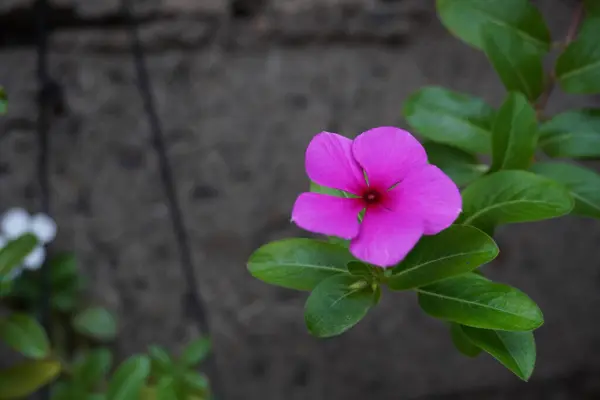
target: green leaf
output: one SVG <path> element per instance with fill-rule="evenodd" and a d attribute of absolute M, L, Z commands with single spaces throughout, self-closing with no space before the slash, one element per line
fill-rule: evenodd
<path fill-rule="evenodd" d="M 87 353 L 74 365 L 73 378 L 74 381 L 79 383 L 82 387 L 88 390 L 92 388 L 107 375 L 111 367 L 113 359 L 112 354 L 108 349 L 104 348 L 92 349 Z"/>
<path fill-rule="evenodd" d="M 580 110 L 568 111 L 555 116 L 550 120 L 544 123 L 539 129 L 540 133 L 539 145 L 548 156 L 559 158 L 596 158 L 600 157 L 600 109 L 582 109 Z"/>
<path fill-rule="evenodd" d="M 207 377 L 194 371 L 186 371 L 183 376 L 183 381 L 185 386 L 187 390 L 195 394 L 205 394 L 209 389 L 210 385 Z"/>
<path fill-rule="evenodd" d="M 600 219 L 600 175 L 586 168 L 571 164 L 559 162 L 548 162 L 546 163 L 537 163 L 532 166 L 531 171 L 556 181 L 562 184 L 568 189 L 575 200 L 575 205 L 571 213 L 577 215 L 591 217 Z"/>
<path fill-rule="evenodd" d="M 451 332 L 451 336 L 454 346 L 465 356 L 473 358 L 477 356 L 481 353 L 481 349 L 474 344 L 464 333 L 462 330 L 461 325 L 452 323 L 450 325 Z"/>
<path fill-rule="evenodd" d="M 591 94 L 600 93 L 600 42 L 597 37 L 600 37 L 600 14 L 596 15 L 592 15 L 584 21 L 577 39 L 571 43 L 559 57 L 556 63 L 556 74 L 561 87 L 565 92 L 575 94 Z"/>
<path fill-rule="evenodd" d="M 53 289 L 57 289 L 65 287 L 69 287 L 73 284 L 72 282 L 78 278 L 77 262 L 74 253 L 61 253 L 51 258 L 48 263 L 49 268 L 51 272 L 51 280 Z"/>
<path fill-rule="evenodd" d="M 98 340 L 105 341 L 113 340 L 116 336 L 117 332 L 117 327 L 116 320 L 112 313 L 106 309 L 101 307 L 92 307 L 85 309 L 74 316 L 72 323 L 74 329 L 81 334 Z"/>
<path fill-rule="evenodd" d="M 341 274 L 328 278 L 320 283 L 312 292 L 307 300 L 305 308 L 305 320 L 309 332 L 315 336 L 324 338 L 338 335 L 349 329 L 360 321 L 374 304 L 376 296 L 372 286 L 363 278 L 345 274 Z"/>
<path fill-rule="evenodd" d="M 538 306 L 527 295 L 515 288 L 505 285 L 492 282 L 482 276 L 470 273 L 438 282 L 418 289 L 419 304 L 426 313 L 434 317 L 444 320 L 478 328 L 517 331 L 526 331 L 535 329 L 543 324 L 543 315 Z"/>
<path fill-rule="evenodd" d="M 586 13 L 593 14 L 600 16 L 600 3 L 596 0 L 584 0 L 585 7 Z"/>
<path fill-rule="evenodd" d="M 205 337 L 201 337 L 188 344 L 184 349 L 182 353 L 180 358 L 180 362 L 184 365 L 189 367 L 197 365 L 201 362 L 207 357 L 210 352 L 211 348 L 211 342 L 209 338 Z"/>
<path fill-rule="evenodd" d="M 500 171 L 481 178 L 474 182 L 462 191 L 463 213 L 460 219 L 461 223 L 478 227 L 488 233 L 492 232 L 495 226 L 502 224 L 538 221 L 558 217 L 569 213 L 573 207 L 574 202 L 569 192 L 561 185 L 554 181 L 527 171 Z"/>
<path fill-rule="evenodd" d="M 311 239 L 293 238 L 269 243 L 256 250 L 251 256 L 248 262 L 248 269 L 253 276 L 267 283 L 292 289 L 303 290 L 311 290 L 323 280 L 331 276 L 341 273 L 348 273 L 346 266 L 348 262 L 354 260 L 348 250 L 341 246 Z"/>
<path fill-rule="evenodd" d="M 491 261 L 498 255 L 499 250 L 493 239 L 479 229 L 469 226 L 454 225 L 434 236 L 424 236 L 416 246 L 398 266 L 393 269 L 393 274 L 388 280 L 388 287 L 393 290 L 403 290 L 415 288 L 430 284 L 453 276 L 463 274 L 471 271 L 482 265 Z"/>
<path fill-rule="evenodd" d="M 464 326 L 460 328 L 468 338 L 479 347 L 491 355 L 520 378 L 526 381 L 529 379 L 534 369 L 536 358 L 536 348 L 533 332 L 519 332 L 497 331 L 484 329 L 480 329 Z"/>
<path fill-rule="evenodd" d="M 493 159 L 491 171 L 497 171 L 503 169 L 527 169 L 531 163 L 535 152 L 538 137 L 537 128 L 536 113 L 527 100 L 521 93 L 510 93 L 499 110 L 493 125 L 492 148 Z"/>
<path fill-rule="evenodd" d="M 7 95 L 3 87 L 0 86 L 0 115 L 2 115 L 6 113 L 7 112 L 8 102 Z"/>
<path fill-rule="evenodd" d="M 349 272 L 353 275 L 362 277 L 367 278 L 370 282 L 374 276 L 374 272 L 372 267 L 362 262 L 358 261 L 351 261 L 347 266 Z"/>
<path fill-rule="evenodd" d="M 37 238 L 31 234 L 26 234 L 18 238 L 7 243 L 0 251 L 0 276 L 7 276 L 12 270 L 20 265 L 25 257 L 34 250 L 38 243 Z"/>
<path fill-rule="evenodd" d="M 120 365 L 110 381 L 107 392 L 107 398 L 111 400 L 138 400 L 142 389 L 150 373 L 150 360 L 147 356 L 138 355 L 131 357 Z"/>
<path fill-rule="evenodd" d="M 57 378 L 61 370 L 61 366 L 59 362 L 47 360 L 31 360 L 19 364 L 9 368 L 0 370 L 0 400 L 13 400 L 22 398 L 30 395 L 34 393 L 42 387 L 50 383 Z"/>
<path fill-rule="evenodd" d="M 310 184 L 310 192 L 325 194 L 337 197 L 341 197 L 348 198 L 357 197 L 350 193 L 344 191 L 323 186 L 321 186 L 311 181 Z"/>
<path fill-rule="evenodd" d="M 427 153 L 429 162 L 438 167 L 453 180 L 457 186 L 463 186 L 471 182 L 482 175 L 488 170 L 488 166 L 479 162 L 476 156 L 453 147 L 439 143 L 427 141 L 423 145 Z"/>
<path fill-rule="evenodd" d="M 158 382 L 155 389 L 155 400 L 179 400 L 176 392 L 176 387 L 174 379 L 171 377 L 162 377 Z"/>
<path fill-rule="evenodd" d="M 523 41 L 522 37 L 497 25 L 488 25 L 483 28 L 482 35 L 482 45 L 487 57 L 508 91 L 523 93 L 529 100 L 533 101 L 541 95 L 544 90 L 544 83 L 545 75 L 542 60 L 542 54 Z"/>
<path fill-rule="evenodd" d="M 50 345 L 49 340 L 43 327 L 32 317 L 26 314 L 18 313 L 13 313 L 8 317 L 0 320 L 0 339 L 8 345 L 28 358 L 38 359 L 42 359 L 48 356 L 50 352 Z"/>
<path fill-rule="evenodd" d="M 452 33 L 465 42 L 477 48 L 484 47 L 481 31 L 484 26 L 493 25 L 503 30 L 507 34 L 517 35 L 532 48 L 544 53 L 550 49 L 551 40 L 549 31 L 539 10 L 532 5 L 529 0 L 505 0 L 501 1 L 479 0 L 436 0 L 437 11 L 443 25 Z"/>
<path fill-rule="evenodd" d="M 148 349 L 148 353 L 151 359 L 152 371 L 153 376 L 161 375 L 169 373 L 173 371 L 175 367 L 172 359 L 169 353 L 163 348 L 155 345 L 151 345 Z"/>
<path fill-rule="evenodd" d="M 435 86 L 430 86 L 421 89 L 414 93 L 404 102 L 403 115 L 409 125 L 422 136 L 432 141 L 446 144 L 471 153 L 489 153 L 491 148 L 491 127 L 495 111 L 481 99 Z"/>

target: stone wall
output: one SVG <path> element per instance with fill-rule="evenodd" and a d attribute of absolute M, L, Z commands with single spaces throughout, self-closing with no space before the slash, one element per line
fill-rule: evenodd
<path fill-rule="evenodd" d="M 248 276 L 244 261 L 256 247 L 272 239 L 302 234 L 288 222 L 294 198 L 308 186 L 303 169 L 303 152 L 312 135 L 324 129 L 353 135 L 373 126 L 402 123 L 400 109 L 404 97 L 424 84 L 438 84 L 479 95 L 498 106 L 504 90 L 483 56 L 451 37 L 436 20 L 433 2 L 378 0 L 140 0 L 136 4 L 154 85 L 194 251 L 199 286 L 210 310 L 218 362 L 229 399 L 293 400 L 298 399 L 580 399 L 600 395 L 597 377 L 600 365 L 595 355 L 600 348 L 600 325 L 595 318 L 600 302 L 597 243 L 600 239 L 600 223 L 574 218 L 507 228 L 498 235 L 503 255 L 488 269 L 495 278 L 516 285 L 531 295 L 545 311 L 546 324 L 538 332 L 538 365 L 531 384 L 523 384 L 488 357 L 469 360 L 454 351 L 445 326 L 420 313 L 413 295 L 384 293 L 382 304 L 354 329 L 337 339 L 320 341 L 310 337 L 303 326 L 303 303 L 306 295 L 268 286 Z M 194 332 L 192 317 L 183 305 L 184 282 L 140 97 L 136 87 L 129 46 L 117 0 L 54 0 L 50 16 L 52 29 L 51 72 L 64 89 L 67 108 L 52 129 L 52 209 L 61 229 L 57 247 L 74 248 L 92 285 L 92 295 L 119 314 L 123 325 L 119 348 L 122 356 L 141 350 L 154 341 L 176 349 Z M 9 116 L 0 119 L 0 209 L 22 203 L 34 210 L 39 204 L 35 165 L 36 76 L 32 0 L 3 0 L 0 7 L 0 81 L 11 96 Z M 548 0 L 539 2 L 556 36 L 565 34 L 572 2 Z M 575 105 L 600 103 L 596 100 L 554 95 L 549 108 L 555 111 Z"/>

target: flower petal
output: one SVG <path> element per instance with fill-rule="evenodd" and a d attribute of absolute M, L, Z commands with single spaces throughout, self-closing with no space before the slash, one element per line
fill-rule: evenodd
<path fill-rule="evenodd" d="M 405 209 L 418 216 L 422 219 L 424 228 L 424 235 L 434 235 L 447 228 L 456 220 L 462 210 L 462 199 L 458 187 L 448 176 L 437 167 L 432 165 L 428 165 L 423 168 L 411 171 L 401 183 L 389 192 L 390 199 L 394 204 L 394 209 Z"/>
<path fill-rule="evenodd" d="M 393 211 L 380 206 L 367 208 L 358 236 L 351 241 L 350 251 L 354 256 L 363 261 L 382 267 L 394 266 L 406 256 L 419 240 L 423 233 L 422 223 L 419 217 L 404 209 Z"/>
<path fill-rule="evenodd" d="M 352 239 L 358 235 L 359 229 L 358 213 L 365 207 L 361 199 L 353 198 L 343 198 L 315 193 L 303 193 L 297 199 L 292 212 L 292 221 L 302 228 L 309 231 L 326 235 L 335 236 L 346 239 Z"/>
<path fill-rule="evenodd" d="M 379 127 L 364 132 L 354 140 L 352 149 L 355 160 L 359 163 L 366 172 L 370 186 L 376 187 L 382 190 L 386 190 L 404 179 L 410 169 L 427 164 L 427 155 L 422 145 L 407 131 L 394 127 Z"/>
<path fill-rule="evenodd" d="M 45 261 L 46 253 L 44 246 L 38 246 L 24 258 L 23 263 L 24 267 L 29 270 L 36 270 L 40 268 Z"/>
<path fill-rule="evenodd" d="M 56 236 L 57 230 L 57 226 L 55 221 L 49 216 L 44 214 L 39 213 L 32 216 L 30 223 L 32 231 L 37 238 L 43 243 L 48 243 L 52 241 Z"/>
<path fill-rule="evenodd" d="M 28 212 L 24 209 L 20 208 L 12 208 L 4 213 L 0 224 L 3 234 L 9 239 L 15 239 L 21 236 L 29 231 L 30 225 L 30 216 Z"/>
<path fill-rule="evenodd" d="M 354 159 L 352 153 L 352 140 L 337 134 L 328 132 L 321 132 L 313 138 L 308 147 L 306 153 L 306 170 L 308 175 L 311 180 L 320 185 L 346 191 L 355 194 L 360 194 L 366 185 L 361 169 Z"/>

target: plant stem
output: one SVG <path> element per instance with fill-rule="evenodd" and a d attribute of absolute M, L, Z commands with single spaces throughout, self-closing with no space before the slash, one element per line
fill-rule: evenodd
<path fill-rule="evenodd" d="M 560 47 L 564 49 L 575 39 L 581 25 L 583 19 L 584 9 L 583 1 L 580 1 L 574 12 L 565 38 Z M 546 88 L 535 104 L 535 108 L 537 113 L 538 119 L 541 119 L 544 110 L 556 85 L 556 75 L 553 69 L 548 75 Z"/>

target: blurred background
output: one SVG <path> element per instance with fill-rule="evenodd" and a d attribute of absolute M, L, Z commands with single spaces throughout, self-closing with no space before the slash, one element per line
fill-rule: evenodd
<path fill-rule="evenodd" d="M 405 126 L 400 114 L 403 99 L 423 85 L 440 85 L 481 96 L 497 107 L 505 92 L 484 56 L 453 38 L 438 21 L 433 0 L 136 0 L 135 7 L 159 111 L 193 249 L 199 288 L 208 306 L 216 357 L 227 399 L 267 400 L 322 399 L 600 399 L 600 319 L 600 223 L 574 218 L 504 228 L 498 236 L 502 256 L 486 268 L 492 277 L 524 289 L 543 309 L 547 323 L 537 331 L 538 361 L 531 383 L 523 383 L 486 355 L 468 360 L 454 349 L 446 326 L 422 314 L 412 293 L 384 293 L 382 303 L 359 325 L 339 338 L 320 341 L 309 336 L 304 326 L 303 307 L 306 294 L 267 286 L 249 275 L 244 264 L 253 250 L 270 240 L 304 234 L 290 223 L 290 209 L 297 195 L 309 187 L 303 166 L 305 148 L 312 136 L 325 129 L 352 137 L 369 128 L 384 125 Z M 198 332 L 184 302 L 185 284 L 143 105 L 136 85 L 130 45 L 117 0 L 50 0 L 50 71 L 64 91 L 64 110 L 53 122 L 51 132 L 51 215 L 57 219 L 60 232 L 54 248 L 75 251 L 91 286 L 93 298 L 117 313 L 122 325 L 117 349 L 122 358 L 156 342 L 175 350 Z M 0 82 L 10 96 L 9 113 L 0 120 L 0 211 L 19 204 L 34 212 L 41 206 L 36 167 L 36 43 L 33 0 L 1 0 L 0 5 Z M 565 35 L 575 1 L 536 0 L 557 39 Z M 600 98 L 569 97 L 556 91 L 550 102 L 549 111 L 600 103 Z"/>

